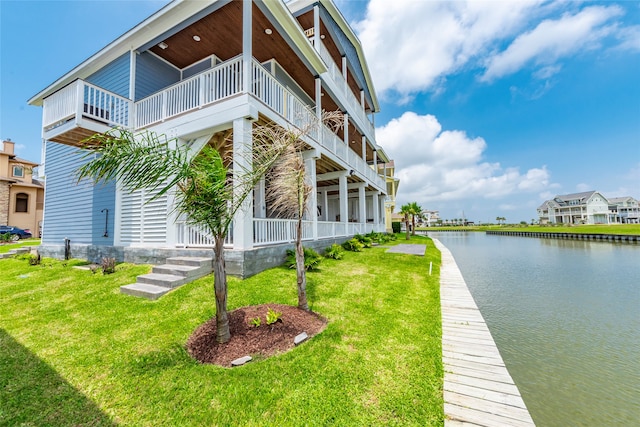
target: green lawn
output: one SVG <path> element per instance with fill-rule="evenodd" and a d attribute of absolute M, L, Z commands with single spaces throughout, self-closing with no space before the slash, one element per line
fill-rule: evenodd
<path fill-rule="evenodd" d="M 36 246 L 40 245 L 40 239 L 27 239 L 23 240 L 19 240 L 18 242 L 14 243 L 4 243 L 0 244 L 0 253 L 5 253 L 12 249 L 15 249 L 24 246 Z"/>
<path fill-rule="evenodd" d="M 536 225 L 506 226 L 500 226 L 496 225 L 488 226 L 471 226 L 449 227 L 421 227 L 416 229 L 422 231 L 439 231 L 443 230 L 452 231 L 486 231 L 490 230 L 501 231 L 515 231 L 538 232 L 561 233 L 609 234 L 640 235 L 640 224 L 613 224 L 609 225 L 586 225 L 564 226 L 540 226 Z"/>
<path fill-rule="evenodd" d="M 346 255 L 344 261 L 324 260 L 320 271 L 308 275 L 311 308 L 329 319 L 329 325 L 319 336 L 287 353 L 232 369 L 195 363 L 183 349 L 190 332 L 215 314 L 211 275 L 184 286 L 154 302 L 119 294 L 119 285 L 133 282 L 136 275 L 149 271 L 149 266 L 119 265 L 116 274 L 104 276 L 70 268 L 79 261 L 62 262 L 45 260 L 44 266 L 27 266 L 27 261 L 15 259 L 0 260 L 0 402 L 0 425 L 62 425 L 193 426 L 338 425 L 442 425 L 443 419 L 439 273 L 440 255 L 428 238 L 414 237 L 412 243 L 428 243 L 427 257 L 385 253 L 381 246 Z M 296 304 L 295 271 L 276 267 L 246 280 L 229 279 L 229 308 L 270 302 Z M 434 262 L 434 275 L 428 276 L 429 261 Z"/>

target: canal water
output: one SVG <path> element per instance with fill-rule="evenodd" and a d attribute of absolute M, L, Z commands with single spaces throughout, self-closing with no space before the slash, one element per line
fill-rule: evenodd
<path fill-rule="evenodd" d="M 428 235 L 440 240 L 452 253 L 489 328 L 504 360 L 537 426 L 640 426 L 640 245 L 614 243 L 489 235 L 479 232 L 435 232 Z"/>

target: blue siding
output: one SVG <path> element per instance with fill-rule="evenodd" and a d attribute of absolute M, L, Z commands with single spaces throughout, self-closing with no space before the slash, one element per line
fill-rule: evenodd
<path fill-rule="evenodd" d="M 73 244 L 113 245 L 113 232 L 115 208 L 115 187 L 113 183 L 95 186 L 85 182 L 77 184 L 74 175 L 75 171 L 83 162 L 77 148 L 50 142 L 46 143 L 47 170 L 46 168 L 45 211 L 42 242 L 46 244 L 63 244 L 65 237 L 70 239 Z M 109 209 L 109 236 L 104 238 L 105 214 L 100 212 L 103 209 Z"/>
<path fill-rule="evenodd" d="M 103 68 L 90 76 L 85 80 L 90 83 L 124 97 L 129 98 L 129 85 L 130 63 L 130 54 L 126 53 Z"/>
<path fill-rule="evenodd" d="M 180 81 L 180 70 L 169 65 L 152 54 L 148 52 L 143 52 L 136 57 L 136 68 L 135 99 L 136 101 L 146 97 L 168 86 Z"/>
<path fill-rule="evenodd" d="M 187 67 L 182 70 L 182 79 L 186 79 L 194 75 L 204 71 L 208 69 L 212 68 L 212 58 L 209 57 L 204 60 Z"/>

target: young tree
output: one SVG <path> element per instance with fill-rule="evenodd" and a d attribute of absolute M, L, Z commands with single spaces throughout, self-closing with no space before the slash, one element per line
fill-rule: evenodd
<path fill-rule="evenodd" d="M 298 308 L 309 311 L 306 290 L 306 273 L 304 253 L 304 248 L 302 242 L 303 233 L 302 229 L 304 216 L 309 211 L 309 202 L 314 190 L 313 186 L 309 181 L 304 162 L 303 152 L 305 147 L 301 137 L 310 133 L 315 124 L 310 124 L 309 126 L 292 130 L 283 130 L 281 138 L 288 141 L 286 149 L 269 174 L 269 183 L 267 191 L 267 199 L 272 210 L 278 213 L 280 217 L 296 219 L 296 240 L 295 251 L 297 280 Z M 322 119 L 323 123 L 335 128 L 340 126 L 344 119 L 341 112 L 324 112 Z"/>
<path fill-rule="evenodd" d="M 404 218 L 406 233 L 406 240 L 410 240 L 409 221 L 409 220 L 412 210 L 409 203 L 401 206 L 400 214 L 404 215 Z"/>
<path fill-rule="evenodd" d="M 411 234 L 415 236 L 415 223 L 416 217 L 421 215 L 422 209 L 418 204 L 417 202 L 413 202 L 409 203 L 409 208 L 411 216 L 412 222 L 412 230 Z"/>
<path fill-rule="evenodd" d="M 235 214 L 260 180 L 287 148 L 289 141 L 281 137 L 281 132 L 275 127 L 261 126 L 259 131 L 254 131 L 252 147 L 248 152 L 246 163 L 252 166 L 245 168 L 240 165 L 244 162 L 234 162 L 234 169 L 230 169 L 218 151 L 207 144 L 199 153 L 192 152 L 185 146 L 170 147 L 176 142 L 152 133 L 134 134 L 126 129 L 115 129 L 104 134 L 97 134 L 85 140 L 83 148 L 88 150 L 84 156 L 88 161 L 76 171 L 77 180 L 88 179 L 98 182 L 117 181 L 124 190 L 131 191 L 142 189 L 160 190 L 156 198 L 177 187 L 175 208 L 178 213 L 185 214 L 189 224 L 202 226 L 208 230 L 214 238 L 214 283 L 216 306 L 217 341 L 222 343 L 230 340 L 230 334 L 227 310 L 227 280 L 224 255 L 224 241 Z"/>

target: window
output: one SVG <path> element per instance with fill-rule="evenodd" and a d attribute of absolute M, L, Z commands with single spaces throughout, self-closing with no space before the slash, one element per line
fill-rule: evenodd
<path fill-rule="evenodd" d="M 22 212 L 24 213 L 28 212 L 28 204 L 29 198 L 28 194 L 23 193 L 19 193 L 17 194 L 16 195 L 16 199 L 15 212 L 20 213 L 18 212 Z"/>
<path fill-rule="evenodd" d="M 16 177 L 23 177 L 24 175 L 24 168 L 21 166 L 13 166 L 13 176 Z"/>

